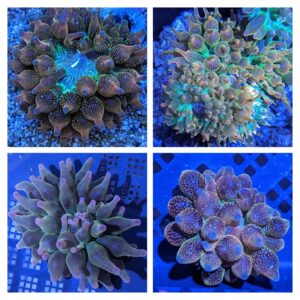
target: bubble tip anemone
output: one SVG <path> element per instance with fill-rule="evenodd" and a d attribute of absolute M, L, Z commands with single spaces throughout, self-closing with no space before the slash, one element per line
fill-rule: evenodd
<path fill-rule="evenodd" d="M 129 30 L 130 26 L 130 20 L 126 24 L 116 18 L 112 14 L 105 18 L 100 18 L 100 15 L 92 13 L 91 9 L 80 9 L 58 8 L 54 10 L 46 9 L 47 16 L 32 23 L 31 30 L 21 35 L 23 39 L 13 50 L 14 60 L 9 64 L 13 72 L 9 80 L 23 91 L 29 92 L 33 96 L 30 102 L 22 101 L 22 107 L 27 113 L 26 118 L 36 120 L 44 130 L 52 130 L 55 137 L 61 137 L 61 142 L 66 143 L 71 139 L 78 136 L 85 143 L 89 143 L 89 134 L 93 127 L 100 130 L 113 128 L 115 123 L 121 126 L 120 107 L 109 107 L 102 105 L 116 95 L 123 95 L 119 105 L 124 109 L 135 108 L 135 103 L 131 104 L 132 95 L 140 92 L 138 71 L 142 71 L 146 55 L 146 49 L 141 46 L 142 40 Z M 105 110 L 109 111 L 111 118 L 110 124 L 103 122 Z M 123 80 L 121 86 L 118 79 L 121 73 L 130 76 L 131 80 Z M 100 39 L 94 38 L 101 29 Z M 31 36 L 25 39 L 27 45 L 23 45 L 25 36 Z M 93 98 L 97 97 L 98 101 L 88 101 Z M 106 77 L 112 80 L 105 80 L 104 86 L 102 83 Z M 41 92 L 44 97 L 39 97 Z M 113 79 L 114 85 L 110 84 Z M 49 93 L 53 94 L 49 98 Z"/>
<path fill-rule="evenodd" d="M 202 142 L 219 146 L 239 142 L 245 144 L 252 144 L 261 126 L 268 126 L 267 118 L 273 117 L 270 108 L 271 104 L 283 102 L 290 112 L 291 108 L 287 99 L 286 78 L 292 74 L 292 62 L 291 26 L 287 23 L 275 24 L 275 28 L 283 27 L 270 36 L 270 29 L 267 35 L 265 28 L 272 28 L 272 26 L 264 24 L 264 20 L 273 23 L 281 13 L 279 9 L 269 10 L 262 8 L 254 11 L 247 16 L 238 11 L 227 19 L 223 18 L 219 12 L 206 12 L 202 18 L 197 14 L 186 13 L 183 17 L 182 28 L 166 30 L 161 45 L 167 45 L 167 49 L 162 53 L 170 55 L 163 58 L 162 66 L 167 65 L 168 73 L 165 82 L 162 87 L 164 94 L 162 106 L 164 117 L 164 123 L 179 134 L 185 134 Z"/>
<path fill-rule="evenodd" d="M 252 186 L 251 178 L 245 174 L 236 176 L 232 167 L 222 167 L 216 174 L 208 170 L 202 173 L 192 170 L 184 170 L 181 174 L 179 180 L 179 187 L 184 196 L 173 196 L 168 203 L 168 211 L 175 222 L 168 223 L 164 230 L 164 235 L 166 239 L 172 246 L 179 247 L 176 257 L 176 261 L 181 264 L 191 264 L 196 263 L 201 266 L 203 283 L 209 286 L 219 285 L 223 279 L 232 281 L 231 277 L 247 280 L 250 274 L 262 275 L 273 281 L 279 281 L 279 260 L 275 252 L 281 251 L 284 246 L 283 236 L 288 232 L 289 221 L 284 219 L 272 208 L 265 203 L 265 197 Z"/>
<path fill-rule="evenodd" d="M 130 279 L 124 267 L 123 257 L 146 257 L 146 251 L 130 244 L 122 237 L 122 233 L 134 227 L 141 225 L 141 219 L 131 219 L 124 217 L 125 207 L 121 207 L 117 210 L 120 199 L 119 195 L 112 196 L 108 194 L 110 184 L 111 172 L 106 172 L 105 178 L 92 180 L 92 157 L 88 159 L 76 173 L 72 159 L 59 161 L 60 173 L 59 177 L 55 176 L 51 171 L 47 170 L 43 164 L 39 164 L 40 177 L 30 176 L 30 181 L 24 181 L 16 185 L 16 189 L 23 193 L 14 191 L 13 195 L 18 204 L 7 213 L 18 227 L 22 228 L 22 236 L 17 245 L 17 249 L 30 248 L 32 256 L 31 261 L 35 264 L 43 260 L 47 261 L 51 280 L 55 282 L 63 278 L 73 277 L 80 279 L 79 290 L 85 290 L 86 281 L 94 288 L 98 288 L 100 283 L 110 291 L 113 287 L 109 280 L 112 275 L 121 277 L 126 284 Z"/>

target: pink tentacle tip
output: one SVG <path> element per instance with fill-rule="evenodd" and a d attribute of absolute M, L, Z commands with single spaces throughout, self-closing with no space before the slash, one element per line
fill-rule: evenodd
<path fill-rule="evenodd" d="M 97 205 L 95 200 L 92 200 L 87 207 L 87 212 L 91 212 L 95 210 L 96 210 L 96 205 Z"/>
<path fill-rule="evenodd" d="M 129 278 L 124 278 L 122 279 L 124 283 L 130 283 L 131 281 L 132 280 L 128 277 Z"/>
<path fill-rule="evenodd" d="M 119 215 L 123 215 L 125 212 L 125 206 L 120 206 L 119 209 L 118 213 Z"/>
<path fill-rule="evenodd" d="M 116 275 L 120 275 L 121 271 L 122 270 L 117 267 L 114 267 L 112 271 L 112 274 Z"/>
<path fill-rule="evenodd" d="M 84 221 L 85 220 L 84 215 L 84 213 L 82 213 L 78 212 L 77 214 L 76 212 L 76 216 L 77 216 L 79 220 Z"/>
<path fill-rule="evenodd" d="M 61 168 L 64 167 L 65 163 L 62 159 L 60 162 L 59 160 L 59 165 Z"/>
<path fill-rule="evenodd" d="M 88 208 L 95 208 L 96 206 L 96 201 L 95 200 L 91 200 L 91 201 L 88 206 L 90 207 Z"/>
<path fill-rule="evenodd" d="M 79 247 L 75 246 L 77 247 L 73 247 L 70 249 L 71 253 L 75 254 L 78 253 L 81 249 L 81 247 Z"/>
<path fill-rule="evenodd" d="M 37 250 L 37 254 L 41 256 L 45 253 L 45 250 L 40 248 Z"/>
<path fill-rule="evenodd" d="M 69 219 L 68 221 L 68 225 L 73 226 L 75 225 L 75 223 L 73 219 Z"/>
<path fill-rule="evenodd" d="M 59 249 L 63 249 L 67 248 L 67 244 L 66 241 L 65 241 L 61 239 L 59 240 L 57 240 L 56 245 L 57 248 Z"/>
<path fill-rule="evenodd" d="M 38 206 L 36 207 L 43 208 L 43 202 L 44 201 L 40 200 L 38 201 L 37 201 L 36 205 Z"/>
<path fill-rule="evenodd" d="M 87 204 L 85 202 L 85 198 L 84 197 L 80 197 L 79 202 L 78 204 L 82 205 Z"/>
<path fill-rule="evenodd" d="M 61 218 L 61 221 L 62 225 L 67 225 L 68 223 L 68 216 L 67 215 L 63 215 Z"/>
<path fill-rule="evenodd" d="M 93 163 L 94 160 L 93 157 L 89 157 L 87 160 L 90 164 Z"/>
<path fill-rule="evenodd" d="M 33 175 L 32 174 L 29 178 L 30 181 L 34 183 L 35 182 L 39 179 L 35 176 Z"/>
<path fill-rule="evenodd" d="M 22 243 L 20 240 L 16 245 L 16 247 L 18 250 L 22 249 Z"/>
<path fill-rule="evenodd" d="M 20 194 L 16 191 L 14 191 L 13 194 L 14 199 L 18 200 L 20 197 L 19 198 Z"/>
<path fill-rule="evenodd" d="M 67 166 L 68 165 L 72 165 L 73 163 L 72 164 L 72 159 L 71 158 L 67 158 L 66 161 Z"/>
<path fill-rule="evenodd" d="M 44 254 L 43 252 L 42 259 L 44 260 L 48 260 L 50 256 L 50 254 L 46 252 Z"/>
<path fill-rule="evenodd" d="M 39 226 L 42 224 L 42 218 L 36 218 L 35 220 L 35 224 Z"/>
<path fill-rule="evenodd" d="M 116 195 L 115 195 L 113 199 L 113 201 L 117 203 L 118 202 L 121 200 L 120 196 Z"/>
<path fill-rule="evenodd" d="M 135 219 L 134 221 L 134 225 L 137 226 L 141 225 L 141 220 L 139 219 Z"/>
<path fill-rule="evenodd" d="M 13 211 L 10 211 L 8 214 L 8 216 L 12 218 L 13 219 L 16 215 L 17 217 L 17 212 Z"/>
<path fill-rule="evenodd" d="M 90 221 L 84 220 L 82 226 L 84 229 L 88 229 L 90 227 L 91 223 Z"/>
<path fill-rule="evenodd" d="M 67 180 L 64 178 L 60 178 L 60 184 L 63 185 L 67 185 Z"/>
<path fill-rule="evenodd" d="M 98 234 L 100 234 L 106 231 L 107 228 L 106 225 L 102 224 L 98 224 L 95 229 L 95 232 Z"/>

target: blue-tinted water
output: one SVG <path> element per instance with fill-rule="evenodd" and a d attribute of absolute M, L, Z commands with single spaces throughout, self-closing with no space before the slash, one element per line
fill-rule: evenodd
<path fill-rule="evenodd" d="M 154 292 L 161 292 L 272 292 L 292 292 L 292 158 L 291 154 L 154 154 L 154 262 Z M 165 240 L 163 234 L 164 229 L 171 219 L 168 215 L 167 206 L 168 201 L 173 195 L 178 194 L 178 180 L 182 171 L 186 169 L 197 169 L 202 171 L 208 168 L 216 173 L 221 166 L 231 165 L 236 174 L 248 173 L 251 177 L 253 186 L 261 192 L 266 193 L 267 204 L 279 211 L 283 217 L 289 220 L 291 224 L 289 231 L 284 238 L 286 246 L 278 255 L 280 262 L 280 282 L 273 282 L 263 277 L 251 278 L 240 284 L 231 285 L 224 283 L 216 287 L 208 287 L 201 284 L 200 274 L 193 265 L 180 265 L 176 263 L 175 257 L 178 248 L 171 246 Z"/>
<path fill-rule="evenodd" d="M 147 170 L 146 163 L 147 159 L 145 154 L 8 154 L 8 208 L 13 207 L 16 203 L 12 196 L 16 184 L 23 180 L 28 180 L 29 176 L 34 175 L 38 175 L 38 164 L 42 163 L 56 174 L 58 174 L 58 162 L 69 157 L 75 162 L 76 171 L 88 157 L 94 157 L 93 174 L 101 177 L 106 171 L 110 171 L 113 175 L 111 182 L 111 192 L 120 196 L 122 200 L 122 204 L 126 206 L 125 217 L 132 218 L 141 218 L 142 222 L 141 226 L 135 228 L 128 231 L 124 237 L 132 243 L 137 244 L 138 248 L 147 249 L 146 238 L 146 224 L 147 208 L 146 201 L 147 193 L 146 182 Z M 31 255 L 29 250 L 25 249 L 17 251 L 15 246 L 20 238 L 20 234 L 16 232 L 14 225 L 8 217 L 8 292 L 76 292 L 78 285 L 78 279 L 63 280 L 56 283 L 51 283 L 46 263 L 44 262 L 34 266 L 30 264 Z M 126 268 L 131 279 L 130 284 L 124 284 L 117 280 L 115 281 L 116 287 L 114 292 L 146 292 L 146 258 L 136 258 L 125 261 Z M 99 288 L 96 292 L 106 292 L 106 288 Z M 95 291 L 88 286 L 85 292 L 93 292 Z"/>

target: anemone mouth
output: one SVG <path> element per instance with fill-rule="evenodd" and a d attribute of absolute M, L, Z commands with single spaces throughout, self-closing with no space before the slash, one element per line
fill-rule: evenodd
<path fill-rule="evenodd" d="M 186 12 L 176 19 L 170 28 L 166 28 L 160 36 L 168 42 L 159 44 L 158 53 L 162 52 L 172 55 L 163 57 L 158 63 L 162 66 L 166 65 L 170 67 L 168 72 L 163 73 L 167 80 L 162 89 L 161 105 L 164 109 L 157 113 L 164 116 L 165 124 L 170 127 L 171 135 L 182 134 L 177 142 L 180 143 L 181 137 L 205 145 L 226 146 L 226 143 L 250 144 L 259 139 L 259 132 L 263 126 L 275 123 L 278 117 L 273 111 L 272 103 L 282 105 L 280 113 L 288 116 L 279 116 L 286 119 L 286 124 L 291 113 L 291 99 L 288 94 L 291 83 L 287 77 L 292 76 L 292 34 L 291 30 L 292 10 L 269 9 L 257 8 L 250 12 L 246 9 L 236 9 L 230 18 L 223 17 L 218 10 L 210 11 L 203 9 L 205 16 L 199 15 L 198 8 L 192 13 Z M 196 37 L 204 43 L 199 49 L 194 41 Z M 194 66 L 200 63 L 204 66 L 200 69 Z M 157 133 L 163 137 L 165 132 Z M 276 17 L 280 18 L 281 22 L 276 21 Z M 203 102 L 203 107 L 196 106 Z M 276 33 L 272 28 L 278 29 Z"/>
<path fill-rule="evenodd" d="M 86 76 L 93 78 L 97 81 L 99 78 L 99 74 L 95 66 L 96 59 L 97 59 L 99 54 L 96 56 L 96 51 L 94 54 L 82 53 L 80 51 L 72 49 L 68 49 L 59 44 L 57 44 L 55 48 L 55 62 L 58 69 L 63 68 L 66 72 L 66 76 L 56 84 L 62 88 L 62 93 L 73 92 L 76 90 L 76 86 L 78 81 L 81 77 Z"/>
<path fill-rule="evenodd" d="M 27 118 L 39 121 L 41 130 L 52 130 L 55 136 L 60 137 L 61 143 L 66 143 L 76 135 L 85 143 L 89 143 L 89 134 L 92 129 L 99 130 L 105 127 L 111 129 L 122 124 L 123 113 L 127 108 L 138 109 L 143 107 L 139 99 L 139 94 L 143 91 L 139 86 L 144 68 L 147 48 L 143 47 L 145 31 L 130 32 L 131 25 L 127 18 L 123 19 L 118 18 L 111 14 L 105 18 L 101 17 L 98 10 L 90 9 L 80 9 L 59 8 L 55 9 L 46 9 L 43 17 L 33 22 L 32 31 L 22 32 L 22 40 L 14 52 L 14 59 L 10 64 L 14 74 L 12 81 L 21 89 L 34 95 L 29 100 L 29 96 L 22 94 L 18 98 L 22 108 L 27 112 Z M 49 90 L 53 91 L 54 97 L 39 97 Z M 91 97 L 98 98 L 92 103 L 88 101 Z M 109 100 L 118 96 L 118 102 Z M 64 95 L 69 94 L 68 100 Z"/>

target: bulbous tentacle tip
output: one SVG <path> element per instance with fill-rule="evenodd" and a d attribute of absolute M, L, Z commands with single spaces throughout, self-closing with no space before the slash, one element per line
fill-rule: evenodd
<path fill-rule="evenodd" d="M 32 59 L 32 64 L 34 67 L 38 65 L 38 61 L 39 60 L 35 59 L 33 61 Z"/>
<path fill-rule="evenodd" d="M 89 176 L 87 177 L 92 178 L 92 174 L 93 174 L 91 170 L 89 170 L 86 172 L 86 176 Z"/>
<path fill-rule="evenodd" d="M 141 224 L 141 220 L 139 219 L 135 219 L 134 221 L 133 219 L 134 226 L 140 226 Z"/>
<path fill-rule="evenodd" d="M 42 256 L 41 254 L 42 260 L 47 261 L 49 259 L 50 255 L 50 254 L 45 252 L 44 254 L 43 252 Z"/>
<path fill-rule="evenodd" d="M 116 95 L 123 95 L 125 92 L 123 88 L 117 88 L 116 91 Z"/>
<path fill-rule="evenodd" d="M 129 276 L 128 275 L 126 276 L 122 275 L 121 279 L 123 280 L 121 281 L 127 284 L 131 282 L 131 280 Z"/>
<path fill-rule="evenodd" d="M 36 218 L 35 220 L 35 224 L 39 226 L 41 226 L 43 222 L 42 218 Z"/>
<path fill-rule="evenodd" d="M 196 262 L 199 261 L 202 248 L 201 245 L 201 240 L 199 236 L 196 236 L 186 240 L 181 244 L 176 256 L 176 261 L 181 264 L 191 264 Z"/>
<path fill-rule="evenodd" d="M 115 267 L 112 271 L 111 273 L 117 276 L 119 276 L 121 274 L 121 270 L 119 268 Z"/>
<path fill-rule="evenodd" d="M 14 211 L 10 211 L 9 210 L 8 215 L 11 219 L 14 219 L 14 215 L 15 216 L 18 214 Z"/>
<path fill-rule="evenodd" d="M 13 198 L 17 200 L 19 199 L 20 195 L 20 193 L 16 191 L 14 191 L 13 194 Z M 16 189 L 16 186 L 15 187 Z"/>
<path fill-rule="evenodd" d="M 46 169 L 44 164 L 40 163 L 38 165 L 38 169 L 41 170 L 45 170 Z"/>
<path fill-rule="evenodd" d="M 61 221 L 62 226 L 69 224 L 68 223 L 68 216 L 65 214 L 66 215 L 62 215 L 60 219 Z"/>
<path fill-rule="evenodd" d="M 89 135 L 81 135 L 81 139 L 84 144 L 88 144 L 90 140 L 89 137 Z"/>
<path fill-rule="evenodd" d="M 143 105 L 139 98 L 138 94 L 136 93 L 132 94 L 130 94 L 127 100 L 128 104 L 129 104 L 137 109 L 142 109 L 143 107 Z"/>
<path fill-rule="evenodd" d="M 43 256 L 44 250 L 39 248 L 37 251 L 37 254 L 41 256 L 42 254 Z"/>
<path fill-rule="evenodd" d="M 66 165 L 64 160 L 60 160 L 58 164 L 59 164 L 60 169 L 65 168 L 65 164 Z"/>
<path fill-rule="evenodd" d="M 40 42 L 40 41 L 37 35 L 33 35 L 31 38 L 31 41 L 30 42 L 34 44 L 38 42 Z"/>
<path fill-rule="evenodd" d="M 53 134 L 55 137 L 59 137 L 60 135 L 60 130 L 61 132 L 60 128 L 54 128 L 53 133 Z"/>
<path fill-rule="evenodd" d="M 33 112 L 34 115 L 39 115 L 41 112 L 39 108 L 37 107 L 35 107 L 32 112 Z"/>
<path fill-rule="evenodd" d="M 115 201 L 113 202 L 118 203 L 121 199 L 119 195 L 116 195 L 114 196 L 112 201 Z M 111 177 L 111 172 L 108 171 L 106 174 L 107 174 L 107 176 Z"/>
<path fill-rule="evenodd" d="M 108 290 L 106 291 L 112 292 L 114 290 L 114 286 L 111 284 L 112 285 L 107 285 L 104 287 Z"/>
<path fill-rule="evenodd" d="M 78 253 L 81 249 L 76 247 L 71 247 L 70 251 L 71 251 L 72 254 L 74 254 Z"/>
<path fill-rule="evenodd" d="M 248 273 L 244 272 L 246 273 L 242 273 L 241 272 L 240 277 L 242 280 L 246 281 L 249 277 Z"/>
<path fill-rule="evenodd" d="M 44 201 L 40 200 L 39 201 L 38 200 L 36 204 L 39 208 L 43 209 L 44 205 L 43 206 Z"/>
<path fill-rule="evenodd" d="M 67 106 L 63 106 L 62 111 L 63 109 L 64 114 L 68 114 L 70 112 L 70 108 Z"/>
<path fill-rule="evenodd" d="M 38 178 L 36 176 L 32 175 L 29 177 L 29 180 L 34 183 L 38 183 Z"/>
<path fill-rule="evenodd" d="M 90 77 L 85 76 L 83 77 L 82 77 L 77 81 L 76 88 L 78 94 L 83 97 L 90 97 L 94 95 L 96 93 L 97 89 L 97 84 L 95 80 Z"/>
<path fill-rule="evenodd" d="M 139 250 L 139 255 L 135 257 L 146 257 L 147 255 L 147 251 L 142 249 Z"/>
<path fill-rule="evenodd" d="M 84 90 L 84 88 L 81 92 L 81 93 L 83 97 L 87 97 L 89 95 L 89 91 L 88 90 Z"/>
<path fill-rule="evenodd" d="M 96 200 L 92 199 L 94 200 L 91 200 L 87 207 L 90 211 L 93 211 L 96 207 L 97 203 Z"/>
<path fill-rule="evenodd" d="M 59 239 L 58 241 L 57 239 L 56 246 L 58 249 L 62 249 L 62 250 L 67 248 L 67 242 L 61 239 Z"/>
<path fill-rule="evenodd" d="M 101 120 L 102 121 L 98 120 L 100 121 L 95 121 L 95 125 L 98 130 L 104 130 L 105 129 L 105 125 L 103 121 Z"/>
<path fill-rule="evenodd" d="M 217 232 L 213 231 L 212 231 L 208 233 L 207 236 L 207 237 L 209 241 L 213 241 L 217 240 Z"/>
<path fill-rule="evenodd" d="M 114 66 L 114 64 L 113 60 L 110 59 L 106 61 L 106 65 L 108 69 L 109 67 L 111 70 Z"/>
<path fill-rule="evenodd" d="M 276 273 L 272 274 L 273 275 L 268 278 L 275 282 L 278 282 L 280 280 L 280 276 L 279 272 L 274 272 Z"/>

